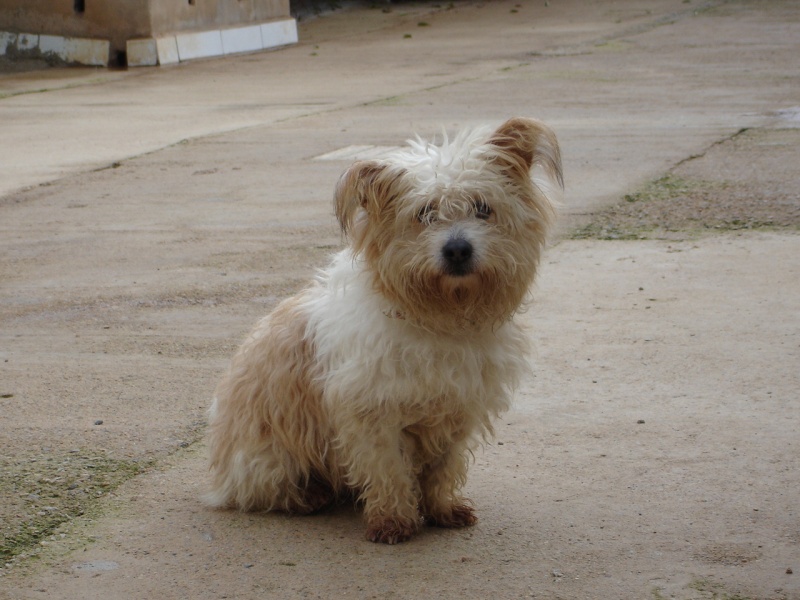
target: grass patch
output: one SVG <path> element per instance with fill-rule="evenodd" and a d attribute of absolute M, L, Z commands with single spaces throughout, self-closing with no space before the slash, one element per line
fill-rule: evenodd
<path fill-rule="evenodd" d="M 35 555 L 42 544 L 64 524 L 84 514 L 101 498 L 112 492 L 126 481 L 142 473 L 153 465 L 153 461 L 116 459 L 93 452 L 77 450 L 63 455 L 21 458 L 3 458 L 0 463 L 0 564 L 18 557 Z"/>
<path fill-rule="evenodd" d="M 688 587 L 703 594 L 703 597 L 709 600 L 754 600 L 753 598 L 735 593 L 732 594 L 724 590 L 723 586 L 712 582 L 706 579 L 695 579 Z"/>
<path fill-rule="evenodd" d="M 773 194 L 742 184 L 687 178 L 668 174 L 623 197 L 621 201 L 595 214 L 591 222 L 571 233 L 573 239 L 629 240 L 648 239 L 671 239 L 695 236 L 709 232 L 763 229 L 800 229 L 800 202 L 797 197 Z"/>

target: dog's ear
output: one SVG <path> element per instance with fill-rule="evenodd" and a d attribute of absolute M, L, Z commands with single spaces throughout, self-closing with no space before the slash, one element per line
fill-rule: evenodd
<path fill-rule="evenodd" d="M 550 178 L 563 188 L 563 177 L 560 150 L 555 133 L 546 125 L 538 120 L 523 118 L 512 118 L 500 126 L 490 138 L 490 144 L 500 150 L 495 160 L 503 165 L 510 174 L 525 178 L 529 177 L 530 170 L 535 165 L 541 166 Z"/>
<path fill-rule="evenodd" d="M 353 164 L 340 178 L 335 189 L 334 200 L 334 209 L 344 235 L 351 235 L 362 211 L 372 218 L 376 218 L 396 194 L 395 185 L 402 173 L 392 169 L 388 165 L 375 161 L 360 161 Z"/>
<path fill-rule="evenodd" d="M 342 174 L 336 186 L 334 197 L 334 209 L 344 235 L 349 235 L 361 210 L 367 210 L 367 205 L 374 194 L 371 192 L 372 182 L 376 180 L 378 176 L 385 167 L 373 161 L 360 161 L 355 163 Z"/>

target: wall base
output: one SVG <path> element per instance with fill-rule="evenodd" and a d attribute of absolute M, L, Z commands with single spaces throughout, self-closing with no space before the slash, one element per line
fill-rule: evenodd
<path fill-rule="evenodd" d="M 127 40 L 127 63 L 129 67 L 138 67 L 174 64 L 191 60 L 258 51 L 297 43 L 298 39 L 296 20 L 292 18 L 259 24 L 233 28 L 171 34 L 164 37 Z"/>
<path fill-rule="evenodd" d="M 110 51 L 110 42 L 105 40 L 22 33 L 0 32 L 0 56 L 25 56 L 51 58 L 68 63 L 92 66 L 108 66 Z"/>

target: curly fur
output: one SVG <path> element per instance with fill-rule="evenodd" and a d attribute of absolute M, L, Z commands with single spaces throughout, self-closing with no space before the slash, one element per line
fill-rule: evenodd
<path fill-rule="evenodd" d="M 335 212 L 350 242 L 312 286 L 284 302 L 259 323 L 234 357 L 229 371 L 217 389 L 210 416 L 211 489 L 206 498 L 211 505 L 249 510 L 281 510 L 299 514 L 316 511 L 344 494 L 353 494 L 363 503 L 369 540 L 393 544 L 410 538 L 424 522 L 447 527 L 472 525 L 476 520 L 471 504 L 461 496 L 472 450 L 492 433 L 492 419 L 509 407 L 510 395 L 526 368 L 527 337 L 511 319 L 523 303 L 533 281 L 553 211 L 552 202 L 529 173 L 537 164 L 560 186 L 561 166 L 558 145 L 552 131 L 537 120 L 511 119 L 495 131 L 470 131 L 438 146 L 417 139 L 388 160 L 355 163 L 341 178 L 335 191 Z"/>

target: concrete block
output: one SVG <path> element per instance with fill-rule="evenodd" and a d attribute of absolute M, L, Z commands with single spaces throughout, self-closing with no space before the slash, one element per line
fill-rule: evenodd
<path fill-rule="evenodd" d="M 224 54 L 230 54 L 259 51 L 263 48 L 262 43 L 261 28 L 257 25 L 253 26 L 221 30 L 222 45 Z"/>
<path fill-rule="evenodd" d="M 220 30 L 213 30 L 211 31 L 179 34 L 175 36 L 177 41 L 179 59 L 182 61 L 223 55 L 222 39 Z"/>
<path fill-rule="evenodd" d="M 7 53 L 11 47 L 21 52 L 31 52 L 37 50 L 44 56 L 54 56 L 66 62 L 94 66 L 107 66 L 109 61 L 110 42 L 106 40 L 63 37 L 64 36 L 29 34 L 25 33 L 16 34 L 4 32 L 0 32 L 0 55 Z"/>
<path fill-rule="evenodd" d="M 220 30 L 212 30 L 200 32 L 183 33 L 152 39 L 136 39 L 127 41 L 127 60 L 130 67 L 162 65 L 172 64 L 195 59 L 258 51 L 264 49 L 296 43 L 298 38 L 295 19 L 288 19 L 264 24 Z"/>
<path fill-rule="evenodd" d="M 16 42 L 16 46 L 19 51 L 29 51 L 33 50 L 38 46 L 39 40 L 39 35 L 35 34 L 21 33 L 17 36 Z"/>
<path fill-rule="evenodd" d="M 150 38 L 148 39 L 131 39 L 126 42 L 126 49 L 127 63 L 129 67 L 154 66 L 159 64 L 157 40 Z"/>
<path fill-rule="evenodd" d="M 156 43 L 158 59 L 158 65 L 177 64 L 180 60 L 176 36 L 168 36 L 161 38 L 157 38 Z"/>
<path fill-rule="evenodd" d="M 106 40 L 78 38 L 65 38 L 65 60 L 83 65 L 98 66 L 107 66 L 109 61 L 110 51 L 110 42 Z"/>
<path fill-rule="evenodd" d="M 7 54 L 7 49 L 14 46 L 16 42 L 17 34 L 9 32 L 0 31 L 0 56 Z"/>
<path fill-rule="evenodd" d="M 298 39 L 297 27 L 295 19 L 287 19 L 289 20 L 276 21 L 262 24 L 261 28 L 263 49 L 270 48 L 297 43 Z"/>
<path fill-rule="evenodd" d="M 66 38 L 60 36 L 44 35 L 40 35 L 38 47 L 42 55 L 53 55 L 62 60 L 66 60 Z"/>

